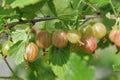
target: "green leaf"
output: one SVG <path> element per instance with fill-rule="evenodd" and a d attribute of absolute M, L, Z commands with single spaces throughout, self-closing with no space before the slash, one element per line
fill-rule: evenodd
<path fill-rule="evenodd" d="M 61 66 L 67 63 L 68 59 L 69 59 L 70 53 L 69 46 L 66 47 L 61 49 L 58 49 L 53 46 L 50 48 L 49 54 L 50 52 L 50 59 L 49 60 L 51 64 L 52 62 L 52 64 Z"/>
<path fill-rule="evenodd" d="M 5 5 L 9 5 L 15 0 L 2 0 L 2 2 L 1 2 L 3 7 L 7 6 Z"/>
<path fill-rule="evenodd" d="M 103 7 L 108 4 L 109 4 L 109 0 L 89 0 L 89 1 L 99 7 Z"/>
<path fill-rule="evenodd" d="M 57 15 L 54 3 L 53 4 L 53 0 L 49 0 L 48 3 L 48 5 L 50 9 L 55 16 L 57 16 Z"/>
<path fill-rule="evenodd" d="M 25 46 L 25 42 L 23 41 L 18 41 L 18 42 L 11 47 L 10 46 L 9 53 L 13 58 L 15 62 L 16 66 L 17 65 L 21 64 L 24 60 Z"/>
<path fill-rule="evenodd" d="M 22 12 L 23 17 L 27 18 L 28 19 L 32 19 L 37 16 L 37 15 L 41 15 L 41 9 L 44 5 L 46 2 L 46 0 L 43 0 L 35 4 L 30 5 L 20 9 L 21 14 Z M 29 15 L 28 16 L 28 14 L 29 14 Z M 42 17 L 43 17 L 44 16 L 42 16 Z M 40 16 L 40 17 L 41 17 L 41 16 Z"/>
<path fill-rule="evenodd" d="M 0 6 L 0 17 L 3 16 L 8 16 L 9 14 L 9 16 L 13 13 L 15 12 L 11 9 L 4 9 L 4 8 Z"/>
<path fill-rule="evenodd" d="M 17 30 L 14 32 L 12 32 L 11 36 L 14 43 L 15 43 L 21 40 L 26 41 L 27 39 L 27 35 L 26 30 Z"/>
<path fill-rule="evenodd" d="M 120 71 L 120 64 L 115 64 L 112 66 L 114 71 Z"/>
<path fill-rule="evenodd" d="M 81 8 L 80 3 L 83 1 L 81 0 L 72 0 L 71 3 L 73 7 L 73 9 L 78 9 L 80 6 Z"/>
<path fill-rule="evenodd" d="M 93 67 L 89 66 L 84 62 L 86 61 L 81 60 L 79 56 L 75 53 L 71 53 L 71 55 L 67 63 L 68 64 L 66 64 L 61 67 L 56 65 L 52 65 L 52 68 L 55 73 L 58 77 L 58 80 L 93 80 L 95 72 Z"/>
<path fill-rule="evenodd" d="M 33 75 L 28 77 L 29 80 L 55 80 L 56 75 L 55 77 L 55 75 L 48 64 L 45 62 L 43 60 L 40 56 L 35 62 L 31 63 L 30 63 L 29 67 L 31 68 L 27 71 L 31 70 L 31 74 Z M 32 76 L 35 78 L 32 79 Z M 30 74 L 29 73 L 29 75 L 30 75 Z"/>
<path fill-rule="evenodd" d="M 55 6 L 57 13 L 63 13 L 68 6 L 69 6 L 69 2 L 68 1 L 70 0 L 53 0 L 53 2 Z"/>
<path fill-rule="evenodd" d="M 28 5 L 37 3 L 38 2 L 43 1 L 41 0 L 13 0 L 15 1 L 11 4 L 12 8 L 16 8 L 17 7 L 22 8 Z"/>

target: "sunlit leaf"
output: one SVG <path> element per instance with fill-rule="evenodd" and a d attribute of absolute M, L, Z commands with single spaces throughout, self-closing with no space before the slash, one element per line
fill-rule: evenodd
<path fill-rule="evenodd" d="M 25 42 L 23 41 L 18 41 L 18 42 L 11 47 L 10 46 L 9 52 L 10 56 L 12 56 L 16 65 L 21 64 L 24 60 L 24 56 L 23 56 L 25 52 Z"/>
<path fill-rule="evenodd" d="M 109 0 L 89 0 L 90 2 L 95 4 L 96 6 L 101 7 L 105 6 L 105 5 L 109 4 Z"/>
<path fill-rule="evenodd" d="M 94 74 L 94 68 L 92 67 L 87 66 L 85 62 L 82 60 L 80 58 L 76 53 L 71 53 L 71 55 L 68 61 L 65 65 L 61 66 L 55 65 L 52 64 L 51 66 L 53 70 L 57 76 L 58 78 L 58 80 L 93 80 L 95 72 Z M 86 76 L 88 77 L 85 77 Z"/>
<path fill-rule="evenodd" d="M 11 4 L 12 8 L 14 8 L 18 7 L 23 8 L 23 7 L 28 5 L 37 3 L 38 2 L 43 0 L 13 0 L 15 1 Z"/>
<path fill-rule="evenodd" d="M 21 40 L 26 41 L 27 39 L 27 35 L 26 30 L 18 30 L 14 32 L 12 32 L 11 36 L 14 43 L 15 43 Z"/>
<path fill-rule="evenodd" d="M 30 67 L 30 70 L 32 70 L 30 74 L 32 74 L 32 76 L 28 78 L 29 80 L 34 80 L 35 78 L 36 80 L 41 80 L 42 79 L 42 80 L 55 80 L 55 78 L 56 77 L 52 70 L 51 70 L 50 66 L 44 62 L 43 62 L 42 58 L 38 58 L 35 62 L 32 63 L 30 63 L 29 67 Z M 32 76 L 33 76 L 33 77 Z M 33 79 L 32 79 L 33 78 Z"/>

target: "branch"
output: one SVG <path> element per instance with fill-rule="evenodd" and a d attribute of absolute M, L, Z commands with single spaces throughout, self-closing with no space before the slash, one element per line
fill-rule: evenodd
<path fill-rule="evenodd" d="M 14 72 L 8 62 L 6 58 L 7 57 L 3 55 L 1 51 L 0 54 L 2 55 L 3 59 L 10 70 L 14 75 Z"/>
<path fill-rule="evenodd" d="M 45 17 L 43 18 L 30 20 L 21 20 L 17 22 L 10 23 L 6 25 L 5 26 L 6 29 L 9 29 L 13 27 L 18 24 L 28 23 L 32 23 L 33 24 L 37 22 L 45 21 L 57 19 L 56 17 Z M 90 19 L 97 18 L 108 18 L 104 15 L 100 15 L 102 14 L 98 15 L 85 15 L 82 19 L 81 17 L 80 21 L 86 21 Z M 120 17 L 120 16 L 111 15 L 109 19 L 116 19 L 116 17 Z"/>
<path fill-rule="evenodd" d="M 10 23 L 4 26 L 6 27 L 4 28 L 9 29 L 13 27 L 18 24 L 28 23 L 32 23 L 35 24 L 33 23 L 44 21 L 56 19 L 55 17 L 45 17 L 43 18 L 30 20 L 21 20 L 18 22 L 17 22 Z"/>
<path fill-rule="evenodd" d="M 7 80 L 5 79 L 14 80 L 24 80 L 21 78 L 9 76 L 0 76 L 0 79 L 4 79 Z"/>
<path fill-rule="evenodd" d="M 6 58 L 5 56 L 4 58 L 4 56 L 1 51 L 0 53 L 3 57 L 3 59 L 8 67 L 15 77 L 16 78 L 20 80 L 23 80 L 21 78 L 16 75 L 11 67 L 8 62 Z M 15 78 L 13 77 L 5 77 L 8 78 Z M 6 78 L 4 77 L 0 77 L 1 78 Z"/>
<path fill-rule="evenodd" d="M 14 74 L 14 72 L 8 62 L 6 58 L 4 58 L 4 60 L 6 64 L 12 73 Z"/>
<path fill-rule="evenodd" d="M 100 15 L 102 14 L 98 15 L 87 15 L 85 16 L 81 19 L 79 20 L 83 23 L 80 25 L 82 25 L 86 22 L 91 19 L 100 18 L 102 18 L 113 19 L 113 20 L 119 17 L 120 17 L 120 15 L 116 16 L 117 15 L 111 15 L 108 17 L 107 17 L 104 15 Z"/>
<path fill-rule="evenodd" d="M 0 76 L 0 79 L 12 79 L 15 78 L 10 76 L 8 77 L 4 76 Z"/>

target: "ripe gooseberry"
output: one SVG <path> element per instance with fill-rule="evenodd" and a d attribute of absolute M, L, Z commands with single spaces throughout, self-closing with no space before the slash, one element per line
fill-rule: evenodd
<path fill-rule="evenodd" d="M 62 30 L 56 30 L 53 34 L 52 38 L 52 42 L 55 47 L 58 48 L 64 48 L 68 43 L 67 34 L 68 33 Z"/>
<path fill-rule="evenodd" d="M 120 48 L 120 32 L 117 32 L 115 38 L 115 42 L 114 42 L 116 46 Z"/>
<path fill-rule="evenodd" d="M 31 62 L 35 61 L 38 56 L 38 49 L 37 45 L 33 43 L 29 43 L 26 47 L 25 54 L 24 53 L 24 58 L 28 63 Z"/>
<path fill-rule="evenodd" d="M 106 34 L 106 28 L 104 24 L 99 22 L 96 23 L 92 25 L 94 26 L 91 27 L 92 29 L 93 36 L 99 39 L 103 38 Z"/>
<path fill-rule="evenodd" d="M 69 41 L 69 42 L 74 44 L 79 43 L 83 45 L 84 45 L 80 40 L 82 36 L 80 32 L 77 30 L 72 30 L 67 33 L 67 38 Z"/>
<path fill-rule="evenodd" d="M 109 34 L 109 39 L 112 40 L 110 41 L 114 43 L 115 41 L 116 34 L 119 32 L 117 29 L 112 29 Z"/>
<path fill-rule="evenodd" d="M 37 41 L 36 42 L 39 48 L 43 49 L 43 51 L 42 55 L 45 55 L 46 53 L 45 49 L 46 49 L 50 46 L 52 42 L 52 38 L 50 33 L 46 31 L 42 31 L 38 33 L 37 36 Z"/>
<path fill-rule="evenodd" d="M 95 39 L 93 38 L 95 37 L 93 37 L 89 36 L 91 37 L 87 37 L 83 39 L 82 38 L 82 42 L 86 45 L 82 45 L 82 49 L 87 53 L 93 53 L 97 58 L 97 55 L 95 53 L 96 47 L 97 49 L 97 43 Z"/>

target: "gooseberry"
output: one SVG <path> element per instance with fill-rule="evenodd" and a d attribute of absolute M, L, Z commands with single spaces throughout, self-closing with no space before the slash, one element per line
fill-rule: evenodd
<path fill-rule="evenodd" d="M 117 29 L 112 29 L 109 34 L 109 39 L 112 40 L 110 41 L 114 43 L 115 41 L 116 34 L 119 32 Z"/>
<path fill-rule="evenodd" d="M 38 56 L 38 49 L 37 45 L 33 43 L 29 43 L 26 47 L 25 54 L 24 55 L 24 59 L 28 62 L 32 62 L 36 60 Z"/>
<path fill-rule="evenodd" d="M 58 48 L 64 48 L 68 43 L 67 34 L 68 33 L 62 30 L 56 30 L 53 34 L 52 38 L 52 42 L 55 47 Z"/>
<path fill-rule="evenodd" d="M 94 53 L 97 47 L 97 43 L 95 39 L 93 38 L 95 37 L 88 37 L 83 39 L 82 38 L 82 42 L 86 45 L 82 45 L 83 50 L 88 53 Z"/>
<path fill-rule="evenodd" d="M 69 42 L 74 44 L 79 43 L 83 45 L 83 44 L 80 40 L 82 36 L 80 32 L 77 30 L 72 30 L 67 33 L 67 38 L 69 41 Z"/>
<path fill-rule="evenodd" d="M 99 39 L 103 38 L 106 34 L 106 28 L 104 24 L 99 22 L 96 23 L 92 25 L 94 26 L 90 27 L 92 28 L 92 32 L 93 36 Z"/>

